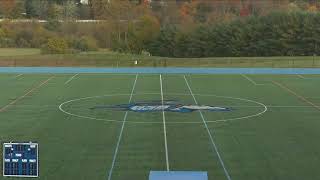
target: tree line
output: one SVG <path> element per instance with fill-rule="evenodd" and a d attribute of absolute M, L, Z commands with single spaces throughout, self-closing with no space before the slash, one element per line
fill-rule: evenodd
<path fill-rule="evenodd" d="M 17 18 L 44 19 L 48 21 L 41 23 L 37 21 L 29 22 L 17 22 L 6 20 L 0 23 L 0 47 L 23 47 L 42 48 L 45 53 L 76 53 L 82 51 L 95 50 L 99 48 L 108 48 L 116 51 L 132 53 L 140 53 L 149 52 L 153 55 L 175 57 L 239 56 L 260 56 L 305 55 L 318 54 L 319 48 L 319 34 L 318 29 L 320 2 L 312 0 L 263 0 L 259 1 L 249 0 L 169 0 L 155 0 L 151 1 L 139 0 L 89 0 L 87 4 L 81 4 L 79 0 L 0 0 L 0 15 L 13 19 Z M 75 20 L 80 18 L 102 20 L 98 22 L 84 23 L 77 23 Z"/>
<path fill-rule="evenodd" d="M 152 54 L 157 56 L 178 57 L 212 57 L 243 56 L 301 56 L 320 55 L 320 14 L 300 11 L 292 12 L 275 12 L 266 16 L 256 17 L 249 17 L 245 19 L 238 19 L 231 22 L 211 25 L 203 25 L 190 32 L 185 32 L 176 26 L 169 26 L 162 28 L 157 38 L 150 42 L 146 47 Z"/>

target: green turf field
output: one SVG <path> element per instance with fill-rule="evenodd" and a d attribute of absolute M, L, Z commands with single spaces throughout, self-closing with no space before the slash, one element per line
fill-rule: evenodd
<path fill-rule="evenodd" d="M 104 179 L 121 180 L 147 180 L 150 170 L 173 170 L 178 171 L 187 170 L 208 171 L 210 180 L 283 180 L 320 179 L 320 145 L 319 141 L 320 133 L 320 75 L 173 75 L 141 74 L 137 75 L 123 74 L 68 74 L 62 75 L 40 74 L 0 74 L 1 91 L 0 96 L 0 142 L 19 141 L 34 141 L 39 143 L 40 159 L 40 180 L 100 180 Z M 95 107 L 141 102 L 168 101 L 173 100 L 185 105 L 198 104 L 232 108 L 232 111 L 216 112 L 203 110 L 188 113 L 170 112 L 129 112 L 104 108 L 89 109 Z"/>

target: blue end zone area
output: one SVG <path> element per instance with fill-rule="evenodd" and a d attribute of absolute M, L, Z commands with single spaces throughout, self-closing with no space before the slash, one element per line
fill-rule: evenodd
<path fill-rule="evenodd" d="M 151 171 L 149 176 L 149 180 L 208 180 L 208 177 L 207 172 L 193 171 Z"/>
<path fill-rule="evenodd" d="M 135 74 L 139 73 L 144 74 L 320 74 L 320 68 L 90 68 L 68 67 L 0 67 L 0 73 L 52 73 L 57 74 L 80 73 L 112 73 Z"/>

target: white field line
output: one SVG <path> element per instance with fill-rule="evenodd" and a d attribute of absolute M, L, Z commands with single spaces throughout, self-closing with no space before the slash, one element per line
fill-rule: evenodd
<path fill-rule="evenodd" d="M 253 85 L 258 86 L 270 85 L 272 84 L 261 84 L 256 82 L 252 79 L 246 75 L 245 74 L 241 74 L 242 78 L 243 77 L 253 84 Z"/>
<path fill-rule="evenodd" d="M 35 91 L 37 89 L 48 83 L 53 77 L 54 79 L 54 76 L 51 76 L 51 77 L 41 83 L 37 86 L 33 88 L 23 95 L 16 99 L 12 101 L 8 104 L 5 106 L 1 108 L 0 107 L 0 112 L 2 112 L 6 110 L 6 109 L 12 105 L 13 105 L 19 101 L 24 98 L 28 95 Z"/>
<path fill-rule="evenodd" d="M 301 79 L 307 79 L 305 77 L 299 74 L 295 74 Z"/>
<path fill-rule="evenodd" d="M 18 75 L 17 75 L 13 78 L 17 78 L 23 75 L 24 74 L 20 74 Z"/>
<path fill-rule="evenodd" d="M 70 78 L 64 83 L 65 85 L 72 81 L 75 77 L 79 75 L 80 74 L 76 74 Z"/>
<path fill-rule="evenodd" d="M 320 106 L 319 106 L 316 104 L 308 100 L 308 99 L 301 95 L 290 89 L 286 86 L 276 81 L 271 81 L 275 84 L 284 90 L 292 94 L 296 97 L 298 98 L 306 103 L 310 104 L 311 105 L 315 108 L 319 110 L 320 110 Z"/>
<path fill-rule="evenodd" d="M 164 109 L 163 105 L 164 107 L 164 101 L 163 90 L 162 77 L 160 73 L 160 85 L 161 93 L 162 109 L 163 124 L 164 136 L 165 147 L 166 163 L 166 170 L 169 171 L 170 171 L 169 159 L 168 154 L 167 136 L 166 125 L 165 113 Z"/>
<path fill-rule="evenodd" d="M 15 107 L 28 108 L 49 108 L 56 109 L 57 105 L 15 105 Z M 312 106 L 304 106 L 284 105 L 266 105 L 266 107 L 275 108 L 315 108 Z M 226 106 L 232 108 L 258 108 L 262 106 L 257 106 L 251 105 L 253 106 L 239 105 L 232 105 L 230 106 L 221 104 L 221 105 L 218 104 L 214 106 L 222 107 Z M 72 109 L 88 109 L 88 106 L 84 105 L 78 105 L 76 106 L 72 106 Z M 317 98 L 307 97 L 305 98 L 312 99 L 319 99 L 319 97 Z M 135 95 L 134 93 L 133 95 Z"/>
<path fill-rule="evenodd" d="M 199 110 L 199 113 L 202 119 L 203 123 L 204 124 L 210 139 L 215 152 L 216 152 L 217 155 L 220 163 L 224 171 L 225 175 L 228 180 L 231 180 L 231 176 L 230 176 L 228 171 L 225 166 L 224 162 L 220 154 L 217 146 L 214 140 L 214 138 L 208 127 L 207 123 L 205 119 L 201 110 Z M 184 75 L 184 79 L 187 86 L 191 95 L 192 95 L 194 101 L 196 105 L 198 105 L 198 101 L 196 99 L 188 82 L 185 76 Z"/>
<path fill-rule="evenodd" d="M 307 75 L 307 77 L 300 74 L 296 74 L 299 78 L 309 80 L 319 80 L 319 77 L 308 77 Z"/>
<path fill-rule="evenodd" d="M 118 139 L 114 154 L 112 162 L 111 167 L 108 173 L 108 180 L 111 180 L 113 171 L 117 157 L 119 148 L 121 141 L 124 129 L 128 114 L 128 111 L 126 111 L 125 116 L 124 116 L 122 125 L 120 133 L 118 137 Z M 131 92 L 129 100 L 129 103 L 131 103 L 132 99 L 134 93 L 133 93 L 135 89 L 137 80 L 138 78 L 138 74 L 136 74 L 136 76 Z"/>

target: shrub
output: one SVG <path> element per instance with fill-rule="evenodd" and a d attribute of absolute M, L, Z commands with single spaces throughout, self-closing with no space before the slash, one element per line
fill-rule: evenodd
<path fill-rule="evenodd" d="M 98 49 L 97 43 L 95 39 L 94 39 L 90 37 L 84 36 L 79 39 L 74 39 L 71 43 L 71 47 L 77 50 L 82 51 L 94 51 Z"/>
<path fill-rule="evenodd" d="M 66 40 L 61 38 L 50 38 L 46 44 L 41 48 L 41 52 L 45 54 L 63 54 L 68 53 L 68 44 Z"/>

